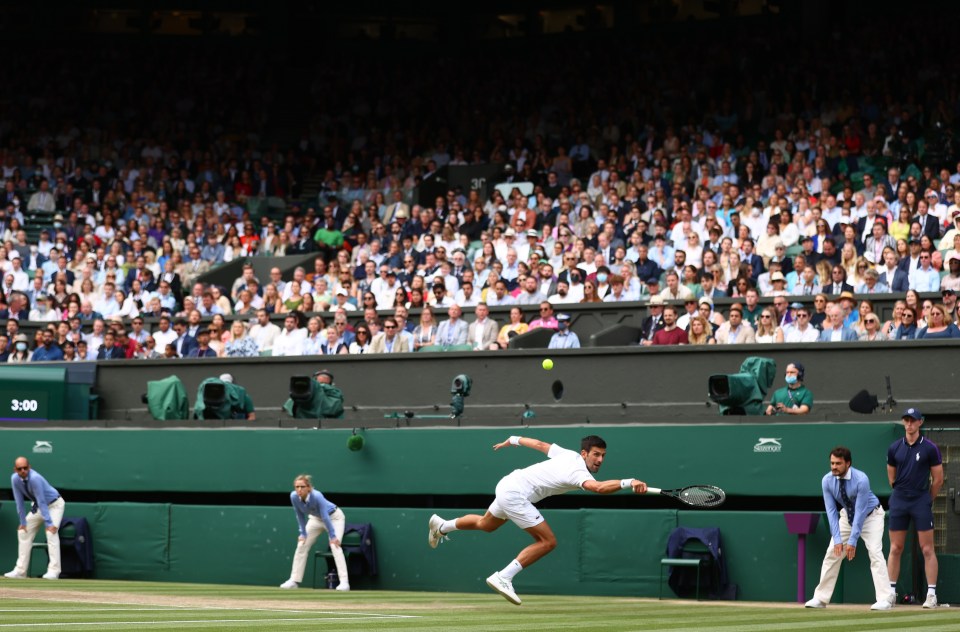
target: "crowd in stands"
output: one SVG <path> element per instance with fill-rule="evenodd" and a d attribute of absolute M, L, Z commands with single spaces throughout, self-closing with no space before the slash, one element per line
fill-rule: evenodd
<path fill-rule="evenodd" d="M 548 43 L 513 65 L 533 69 L 547 57 L 568 70 L 559 78 L 533 71 L 512 96 L 487 73 L 463 71 L 449 95 L 409 111 L 418 94 L 434 94 L 446 80 L 430 73 L 392 77 L 373 62 L 351 74 L 335 65 L 317 76 L 318 115 L 295 148 L 261 143 L 268 106 L 245 94 L 243 78 L 269 83 L 270 69 L 242 63 L 225 76 L 222 58 L 201 62 L 198 72 L 155 77 L 141 91 L 97 80 L 91 87 L 65 73 L 63 82 L 27 80 L 1 131 L 0 281 L 0 361 L 395 353 L 434 347 L 503 349 L 514 336 L 539 327 L 555 330 L 551 348 L 578 347 L 564 304 L 642 301 L 641 345 L 960 338 L 956 293 L 960 288 L 960 163 L 952 144 L 952 126 L 960 110 L 957 89 L 900 91 L 849 79 L 842 70 L 814 77 L 801 65 L 760 67 L 747 55 L 735 72 L 749 78 L 738 89 L 720 83 L 722 64 L 737 65 L 737 51 L 760 39 L 705 41 L 695 54 L 703 66 L 689 71 L 711 97 L 689 100 L 679 82 L 692 52 L 677 53 L 675 69 L 648 67 L 642 83 L 661 88 L 623 87 L 638 71 L 618 56 L 598 63 L 602 45 L 583 41 L 585 51 Z M 505 165 L 489 195 L 455 188 L 424 204 L 417 190 L 446 167 L 485 163 Z M 249 263 L 230 288 L 201 282 L 204 273 L 236 258 L 315 254 L 313 265 L 259 279 Z M 892 82 L 904 62 L 895 51 L 900 31 L 888 30 L 888 43 L 869 58 L 871 68 L 886 64 Z M 874 295 L 901 295 L 890 319 L 878 318 L 870 299 Z M 87 113 L 75 104 L 100 88 L 118 98 Z M 304 176 L 312 172 L 322 179 L 318 196 L 301 199 Z M 857 46 L 846 39 L 828 44 L 816 55 L 848 54 Z M 144 60 L 103 54 L 108 67 L 141 64 Z M 489 306 L 511 306 L 508 322 L 492 321 Z M 922 75 L 933 84 L 938 57 L 931 52 Z M 44 323 L 31 340 L 20 330 L 20 321 Z M 736 299 L 725 315 L 713 307 L 720 297 Z M 538 319 L 525 323 L 524 306 L 539 308 Z M 270 214 L 267 201 L 281 200 L 283 212 Z M 158 55 L 158 72 L 176 65 Z"/>

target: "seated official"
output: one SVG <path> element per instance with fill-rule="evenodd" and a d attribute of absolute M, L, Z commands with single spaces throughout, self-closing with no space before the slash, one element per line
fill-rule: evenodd
<path fill-rule="evenodd" d="M 786 386 L 775 391 L 766 410 L 766 415 L 805 415 L 811 412 L 813 404 L 813 393 L 803 385 L 804 371 L 803 365 L 799 363 L 792 363 L 787 365 L 785 372 Z"/>

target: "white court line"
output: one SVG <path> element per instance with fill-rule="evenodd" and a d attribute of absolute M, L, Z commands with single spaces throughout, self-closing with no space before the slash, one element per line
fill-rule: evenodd
<path fill-rule="evenodd" d="M 183 606 L 175 607 L 139 608 L 85 608 L 73 611 L 77 613 L 96 612 L 152 611 L 169 611 L 167 612 L 179 611 Z M 44 612 L 50 612 L 63 613 L 64 609 L 46 609 L 24 608 L 16 609 L 0 609 L 0 612 L 16 613 L 21 612 L 33 613 Z M 296 613 L 306 612 L 308 611 L 292 611 Z M 201 610 L 204 608 L 195 608 Z"/>
<path fill-rule="evenodd" d="M 158 611 L 169 610 L 189 611 L 218 610 L 285 613 L 294 614 L 306 614 L 310 613 L 325 614 L 355 614 L 367 616 L 381 616 L 388 617 L 393 615 L 382 615 L 365 612 L 357 613 L 338 611 L 332 611 L 272 608 L 252 608 L 224 606 L 202 606 L 170 605 L 160 608 L 154 608 Z M 60 597 L 43 598 L 39 597 L 25 597 L 5 596 L 4 599 L 62 603 L 67 602 L 82 604 L 86 603 L 106 605 L 135 605 L 156 606 L 157 604 L 144 602 L 114 601 L 91 601 L 73 602 L 70 598 Z M 132 608 L 124 610 L 146 610 L 149 608 Z M 24 610 L 38 612 L 38 610 L 30 609 Z M 62 610 L 50 610 L 53 611 L 62 612 Z M 8 610 L 12 613 L 17 610 Z"/>
<path fill-rule="evenodd" d="M 138 621 L 56 622 L 55 626 L 88 626 L 127 625 L 142 625 L 199 624 L 254 623 L 279 622 L 311 622 L 318 623 L 344 621 L 382 620 L 386 618 L 404 619 L 421 617 L 413 615 L 373 615 L 360 617 L 298 618 L 235 619 L 174 620 L 162 621 Z M 49 627 L 52 623 L 22 623 L 0 624 L 0 628 L 19 627 Z"/>

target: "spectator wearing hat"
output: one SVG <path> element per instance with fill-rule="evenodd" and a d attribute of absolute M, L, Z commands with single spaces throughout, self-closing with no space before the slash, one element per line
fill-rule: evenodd
<path fill-rule="evenodd" d="M 29 349 L 29 340 L 26 334 L 22 333 L 17 333 L 14 337 L 13 350 L 9 355 L 7 359 L 7 363 L 24 363 L 30 361 L 32 353 Z"/>
<path fill-rule="evenodd" d="M 769 416 L 774 415 L 806 415 L 811 412 L 814 401 L 812 393 L 803 383 L 805 375 L 804 366 L 798 362 L 787 364 L 785 371 L 786 385 L 773 393 L 770 404 L 766 408 L 765 414 Z"/>
<path fill-rule="evenodd" d="M 769 273 L 769 288 L 762 292 L 765 297 L 786 295 L 786 279 L 782 272 L 778 270 L 776 270 Z M 762 291 L 764 286 L 763 281 L 763 274 L 760 280 Z M 777 262 L 770 262 L 774 264 Z"/>
<path fill-rule="evenodd" d="M 29 312 L 29 320 L 35 322 L 57 322 L 62 320 L 60 311 L 55 306 L 53 298 L 43 293 L 36 295 L 36 307 Z"/>
<path fill-rule="evenodd" d="M 573 349 L 580 348 L 580 342 L 577 334 L 570 329 L 571 316 L 567 313 L 561 313 L 557 315 L 557 331 L 552 336 L 548 345 L 548 349 Z"/>
<path fill-rule="evenodd" d="M 955 293 L 960 291 L 960 253 L 949 253 L 946 258 L 948 273 L 941 278 L 940 286 L 941 292 L 949 291 Z"/>
<path fill-rule="evenodd" d="M 516 246 L 517 255 L 519 260 L 524 262 L 529 261 L 530 254 L 536 251 L 539 234 L 536 229 L 530 228 L 524 232 L 525 242 Z"/>
<path fill-rule="evenodd" d="M 946 232 L 937 246 L 938 250 L 946 252 L 957 251 L 956 242 L 956 238 L 960 233 L 960 205 L 954 204 L 949 212 L 950 216 L 949 224 L 950 228 Z M 960 193 L 958 193 L 956 198 L 960 199 Z"/>
<path fill-rule="evenodd" d="M 649 314 L 641 323 L 640 339 L 647 342 L 652 341 L 655 333 L 664 327 L 663 312 L 666 302 L 661 296 L 657 295 L 651 296 L 647 305 Z"/>

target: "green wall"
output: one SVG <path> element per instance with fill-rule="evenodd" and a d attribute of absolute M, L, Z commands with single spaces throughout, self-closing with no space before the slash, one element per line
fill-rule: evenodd
<path fill-rule="evenodd" d="M 353 453 L 345 448 L 349 430 L 45 430 L 36 427 L 3 431 L 0 463 L 9 462 L 22 453 L 56 486 L 65 490 L 288 492 L 295 473 L 310 472 L 325 492 L 376 494 L 491 494 L 498 480 L 511 470 L 537 462 L 543 456 L 527 449 L 491 450 L 492 445 L 515 431 L 577 450 L 581 436 L 598 433 L 608 442 L 608 455 L 599 476 L 609 478 L 638 477 L 662 489 L 701 483 L 721 485 L 730 495 L 819 497 L 819 481 L 828 469 L 828 450 L 841 443 L 852 448 L 855 465 L 869 474 L 876 494 L 888 495 L 885 460 L 886 448 L 903 431 L 894 423 L 830 424 L 804 424 L 716 426 L 608 426 L 522 429 L 372 429 L 365 432 L 365 449 Z M 754 451 L 762 438 L 776 438 L 780 451 Z M 32 453 L 37 440 L 51 443 L 52 453 Z"/>
<path fill-rule="evenodd" d="M 653 597 L 658 595 L 659 559 L 664 555 L 669 532 L 677 526 L 720 526 L 730 579 L 740 586 L 739 600 L 793 601 L 796 594 L 796 538 L 787 532 L 782 514 L 770 512 L 639 510 L 560 510 L 543 512 L 559 540 L 558 549 L 521 574 L 515 582 L 522 594 L 587 594 Z M 193 506 L 122 503 L 81 504 L 68 502 L 67 516 L 84 516 L 90 521 L 94 544 L 97 578 L 262 585 L 278 585 L 288 577 L 297 534 L 292 509 L 277 507 Z M 456 532 L 435 551 L 427 548 L 426 527 L 430 509 L 344 508 L 348 522 L 371 522 L 374 528 L 380 571 L 378 578 L 352 578 L 352 587 L 363 589 L 485 592 L 484 578 L 507 563 L 531 539 L 510 523 L 491 535 L 479 532 Z M 862 548 L 853 563 L 844 566 L 844 577 L 835 594 L 835 602 L 873 603 L 867 556 Z M 824 521 L 808 541 L 806 595 L 812 595 L 829 537 Z M 957 556 L 941 556 L 940 600 L 953 602 L 960 594 L 956 580 L 960 567 Z M 13 533 L 17 518 L 11 502 L 0 507 L 0 532 Z M 0 558 L 11 567 L 16 554 L 15 538 L 0 538 Z M 304 584 L 310 585 L 313 575 L 313 557 L 309 560 Z M 317 581 L 321 584 L 326 565 L 321 558 Z M 34 561 L 34 575 L 43 572 L 42 562 Z M 904 577 L 909 567 L 909 556 L 904 562 Z"/>
<path fill-rule="evenodd" d="M 99 578 L 109 578 L 277 585 L 287 577 L 297 534 L 290 508 L 120 503 L 85 504 L 70 502 L 71 491 L 170 492 L 262 492 L 288 495 L 294 474 L 312 472 L 318 487 L 336 501 L 341 494 L 492 495 L 497 480 L 511 470 L 540 460 L 540 454 L 525 449 L 491 450 L 510 429 L 383 429 L 367 431 L 365 449 L 351 453 L 345 446 L 349 430 L 45 430 L 33 427 L 3 432 L 0 461 L 9 463 L 21 453 L 65 495 L 68 516 L 85 515 L 91 522 Z M 888 444 L 903 432 L 893 423 L 706 426 L 640 426 L 539 428 L 525 433 L 575 449 L 583 434 L 603 435 L 609 447 L 601 478 L 636 476 L 662 488 L 702 482 L 719 484 L 733 495 L 817 498 L 830 447 L 842 443 L 852 447 L 855 465 L 868 473 L 879 496 L 887 496 L 884 456 Z M 670 531 L 677 526 L 720 526 L 732 581 L 739 584 L 741 600 L 792 601 L 796 593 L 796 536 L 789 535 L 780 512 L 650 510 L 645 498 L 636 497 L 628 509 L 549 510 L 544 513 L 560 540 L 557 550 L 518 578 L 520 592 L 657 596 L 659 567 Z M 374 524 L 381 572 L 377 580 L 356 580 L 356 588 L 485 591 L 484 577 L 505 565 L 530 539 L 510 524 L 493 534 L 456 533 L 435 552 L 426 546 L 426 524 L 432 509 L 344 507 L 348 521 Z M 836 600 L 863 603 L 872 601 L 866 554 L 861 549 Z M 823 520 L 808 541 L 806 594 L 812 593 L 829 535 Z M 0 543 L 0 564 L 12 565 L 15 554 L 15 511 L 11 501 L 0 506 Z M 960 583 L 960 565 L 953 556 L 942 556 L 941 593 L 945 602 Z M 780 452 L 754 451 L 761 438 L 777 438 Z M 33 453 L 38 441 L 50 442 L 52 452 Z M 466 512 L 438 510 L 445 518 Z"/>

